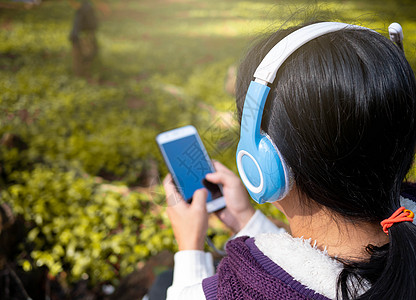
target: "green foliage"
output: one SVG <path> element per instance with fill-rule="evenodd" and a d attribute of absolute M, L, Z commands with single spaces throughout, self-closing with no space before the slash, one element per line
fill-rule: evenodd
<path fill-rule="evenodd" d="M 146 165 L 145 160 L 148 155 L 157 151 L 154 138 L 161 128 L 172 127 L 181 122 L 189 122 L 192 116 L 185 108 L 189 103 L 176 101 L 172 96 L 165 92 L 139 82 L 126 82 L 124 89 L 108 86 L 89 85 L 86 81 L 74 79 L 65 74 L 65 70 L 44 68 L 40 70 L 24 66 L 17 73 L 5 72 L 0 74 L 0 89 L 4 91 L 0 98 L 0 109 L 7 114 L 0 120 L 1 126 L 0 133 L 10 132 L 16 134 L 26 142 L 29 148 L 25 153 L 30 161 L 66 162 L 79 165 L 90 175 L 109 174 L 114 178 L 122 179 L 128 183 L 134 183 Z M 171 111 L 179 112 L 172 117 Z"/>
<path fill-rule="evenodd" d="M 231 95 L 227 94 L 224 87 L 227 77 L 227 71 L 236 61 L 232 59 L 227 59 L 220 62 L 212 63 L 208 66 L 202 68 L 198 67 L 195 67 L 186 84 L 185 89 L 186 94 L 193 98 L 201 100 L 205 103 L 208 104 L 221 111 L 233 111 L 235 108 L 235 100 Z"/>
<path fill-rule="evenodd" d="M 112 280 L 118 275 L 125 275 L 133 271 L 136 263 L 143 260 L 163 249 L 174 249 L 173 235 L 168 226 L 161 207 L 155 207 L 145 195 L 135 192 L 129 192 L 125 186 L 106 185 L 98 184 L 95 179 L 87 175 L 52 167 L 48 168 L 43 165 L 36 165 L 32 171 L 13 172 L 9 178 L 15 183 L 2 192 L 2 201 L 13 203 L 13 210 L 24 217 L 29 223 L 28 241 L 33 244 L 33 251 L 27 254 L 22 263 L 27 270 L 32 264 L 38 266 L 46 265 L 54 276 L 65 270 L 72 279 L 78 279 L 84 274 L 88 275 L 93 283 Z M 167 230 L 160 231 L 161 227 Z"/>

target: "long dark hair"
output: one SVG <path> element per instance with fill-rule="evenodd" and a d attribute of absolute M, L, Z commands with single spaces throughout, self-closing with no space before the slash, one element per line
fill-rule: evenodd
<path fill-rule="evenodd" d="M 313 40 L 299 49 L 282 65 L 272 86 L 266 105 L 261 127 L 275 143 L 293 172 L 297 188 L 311 200 L 334 211 L 348 220 L 376 224 L 388 217 L 400 206 L 399 202 L 401 185 L 412 163 L 416 144 L 416 85 L 413 72 L 401 50 L 388 39 L 377 33 L 367 30 L 345 29 Z M 344 268 L 338 279 L 338 297 L 364 299 L 416 299 L 416 227 L 410 222 L 402 222 L 391 227 L 389 231 L 389 244 L 379 247 L 368 245 L 366 250 L 372 257 L 364 261 L 344 262 Z M 256 68 L 262 59 L 276 43 L 299 27 L 294 27 L 286 30 L 280 30 L 255 45 L 249 52 L 239 68 L 237 83 L 237 108 L 240 119 L 246 91 Z M 369 284 L 370 288 L 361 296 L 351 282 Z"/>

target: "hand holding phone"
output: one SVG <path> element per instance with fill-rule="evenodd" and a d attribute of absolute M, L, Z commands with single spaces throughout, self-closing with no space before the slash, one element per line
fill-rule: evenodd
<path fill-rule="evenodd" d="M 245 227 L 256 211 L 251 204 L 249 196 L 239 176 L 223 165 L 220 162 L 214 161 L 214 166 L 217 172 L 213 173 L 207 174 L 206 178 L 213 183 L 221 184 L 225 199 L 226 199 L 226 208 L 220 211 L 216 212 L 217 217 L 229 228 L 235 233 L 238 233 L 241 229 Z"/>
<path fill-rule="evenodd" d="M 190 204 L 185 202 L 177 190 L 172 180 L 172 177 L 169 173 L 164 180 L 163 183 L 166 193 L 168 205 L 166 211 L 171 222 L 172 227 L 179 250 L 203 250 L 204 248 L 205 238 L 208 226 L 208 214 L 206 208 L 207 191 L 203 189 L 196 190 L 194 194 L 194 201 Z"/>
<path fill-rule="evenodd" d="M 192 197 L 195 191 L 203 187 L 207 188 L 209 192 L 206 203 L 207 211 L 210 212 L 216 211 L 225 207 L 225 200 L 220 186 L 216 184 L 211 183 L 205 179 L 206 174 L 216 172 L 211 162 L 199 136 L 194 126 L 186 126 L 175 129 L 159 134 L 156 139 L 165 161 L 172 176 L 174 182 L 179 192 L 185 201 L 189 203 L 192 201 Z"/>

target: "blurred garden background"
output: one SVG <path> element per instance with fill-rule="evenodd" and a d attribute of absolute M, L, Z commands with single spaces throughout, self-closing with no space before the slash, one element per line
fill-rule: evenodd
<path fill-rule="evenodd" d="M 171 254 L 176 248 L 169 222 L 164 212 L 164 197 L 160 182 L 167 172 L 155 142 L 155 136 L 160 132 L 189 124 L 197 127 L 211 157 L 236 170 L 234 156 L 239 133 L 234 110 L 233 87 L 235 68 L 255 37 L 302 21 L 307 16 L 323 16 L 370 27 L 386 35 L 389 23 L 398 22 L 403 26 L 405 53 L 414 70 L 416 66 L 416 3 L 412 0 L 271 1 L 209 0 L 100 0 L 92 2 L 98 22 L 96 37 L 98 50 L 92 62 L 81 66 L 83 72 L 74 71 L 73 51 L 70 36 L 78 1 L 52 0 L 19 2 L 1 0 L 0 5 L 0 283 L 0 299 L 95 299 L 140 299 L 155 276 L 171 265 Z M 213 216 L 209 232 L 218 248 L 222 246 L 230 234 Z M 261 206 L 267 215 L 281 220 L 281 215 L 269 206 Z M 413 170 L 408 177 L 415 178 Z"/>

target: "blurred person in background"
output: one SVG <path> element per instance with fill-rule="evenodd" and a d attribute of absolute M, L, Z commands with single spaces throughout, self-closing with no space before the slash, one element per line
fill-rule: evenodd
<path fill-rule="evenodd" d="M 76 76 L 88 77 L 90 75 L 92 64 L 98 53 L 98 45 L 96 37 L 96 32 L 98 28 L 98 21 L 94 7 L 98 7 L 101 12 L 108 15 L 109 11 L 108 6 L 97 1 L 84 0 L 80 1 L 73 0 L 69 0 L 71 6 L 76 10 L 71 31 L 69 37 L 72 44 L 72 59 L 73 71 Z"/>

